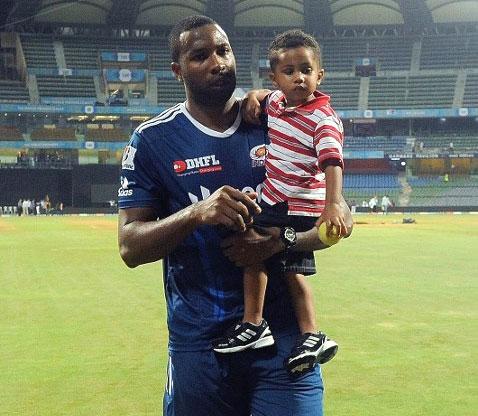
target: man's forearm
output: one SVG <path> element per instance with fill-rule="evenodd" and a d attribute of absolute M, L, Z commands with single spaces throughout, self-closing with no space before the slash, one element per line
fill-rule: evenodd
<path fill-rule="evenodd" d="M 193 232 L 197 225 L 195 218 L 192 214 L 193 207 L 190 206 L 166 218 L 159 220 L 148 220 L 138 219 L 128 222 L 121 220 L 121 210 L 120 213 L 120 233 L 119 241 L 121 257 L 129 267 L 135 267 L 139 265 L 156 261 L 162 259 L 181 243 L 187 236 Z"/>
<path fill-rule="evenodd" d="M 320 241 L 317 227 L 312 228 L 312 229 L 305 232 L 301 232 L 297 233 L 297 241 L 296 245 L 291 249 L 294 251 L 312 251 L 324 249 L 330 247 Z M 350 236 L 353 228 L 353 219 L 349 208 L 343 196 L 340 196 L 339 202 L 343 209 L 345 214 L 345 223 L 347 227 L 347 233 L 344 237 L 346 238 Z"/>

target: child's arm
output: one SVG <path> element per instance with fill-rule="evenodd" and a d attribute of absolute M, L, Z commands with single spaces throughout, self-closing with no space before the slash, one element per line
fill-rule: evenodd
<path fill-rule="evenodd" d="M 261 102 L 272 92 L 267 89 L 250 90 L 243 98 L 243 103 L 241 108 L 242 116 L 246 122 L 253 124 L 259 125 L 261 124 L 260 119 L 261 111 L 262 113 Z"/>
<path fill-rule="evenodd" d="M 339 235 L 344 236 L 347 234 L 347 227 L 345 223 L 345 214 L 341 202 L 343 198 L 342 195 L 342 184 L 343 180 L 342 175 L 342 167 L 334 164 L 328 164 L 325 169 L 326 185 L 326 198 L 325 207 L 317 223 L 318 228 L 324 221 L 327 225 L 327 233 L 330 233 L 333 224 L 337 227 Z"/>

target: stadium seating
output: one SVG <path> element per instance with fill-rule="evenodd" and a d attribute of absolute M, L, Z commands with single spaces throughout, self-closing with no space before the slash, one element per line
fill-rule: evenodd
<path fill-rule="evenodd" d="M 100 69 L 99 60 L 99 55 L 101 51 L 114 51 L 118 52 L 139 51 L 147 53 L 149 57 L 150 70 L 170 70 L 170 64 L 171 60 L 166 37 L 150 39 L 117 39 L 99 38 L 95 39 L 74 37 L 63 37 L 62 40 L 67 67 L 72 68 L 95 69 Z"/>
<path fill-rule="evenodd" d="M 401 186 L 398 180 L 398 176 L 393 174 L 351 174 L 346 171 L 344 175 L 343 192 L 346 199 L 350 201 L 355 200 L 358 204 L 363 200 L 367 201 L 374 195 L 380 196 L 387 195 L 393 200 L 397 200 L 400 193 Z"/>
<path fill-rule="evenodd" d="M 164 79 L 158 80 L 158 84 L 157 88 L 158 94 L 158 105 L 166 107 L 171 107 L 177 103 L 185 100 L 185 96 L 184 85 L 180 82 L 173 78 L 174 79 Z"/>
<path fill-rule="evenodd" d="M 50 36 L 30 35 L 22 35 L 21 40 L 26 62 L 28 68 L 57 68 L 57 66 L 53 44 L 53 40 Z"/>
<path fill-rule="evenodd" d="M 87 128 L 85 136 L 85 140 L 99 142 L 127 142 L 130 136 L 123 130 L 119 128 L 96 128 L 98 129 Z"/>
<path fill-rule="evenodd" d="M 320 87 L 321 91 L 331 96 L 331 104 L 335 109 L 346 110 L 357 110 L 358 106 L 360 83 L 360 78 L 334 78 L 326 76 Z"/>
<path fill-rule="evenodd" d="M 424 149 L 431 149 L 439 151 L 450 150 L 449 147 L 450 143 L 453 143 L 453 150 L 456 152 L 478 151 L 478 136 L 458 136 L 455 134 L 446 134 L 448 135 L 441 136 L 435 135 L 431 136 L 417 137 L 417 141 L 422 141 Z"/>
<path fill-rule="evenodd" d="M 346 137 L 344 141 L 344 150 L 360 151 L 367 150 L 378 150 L 387 153 L 397 153 L 406 151 L 407 141 L 406 137 L 402 136 L 394 136 L 390 137 L 380 136 L 375 136 L 371 137 Z"/>
<path fill-rule="evenodd" d="M 41 97 L 86 97 L 94 99 L 96 98 L 96 94 L 93 77 L 69 76 L 64 77 L 62 76 L 48 76 L 38 75 L 37 78 L 39 92 Z"/>
<path fill-rule="evenodd" d="M 28 90 L 21 81 L 7 80 L 0 80 L 0 103 L 29 103 L 30 99 Z"/>
<path fill-rule="evenodd" d="M 13 126 L 0 126 L 0 141 L 2 141 L 23 140 L 23 138 L 22 134 L 18 128 Z"/>
<path fill-rule="evenodd" d="M 53 140 L 72 141 L 76 141 L 75 128 L 59 128 L 52 126 L 48 128 L 42 127 L 33 130 L 30 135 L 30 139 L 36 141 L 49 141 Z"/>
<path fill-rule="evenodd" d="M 410 198 L 409 205 L 416 206 L 478 206 L 478 177 L 468 176 L 451 176 L 449 182 L 444 182 L 443 177 L 431 176 L 424 176 L 420 177 L 412 177 L 407 180 L 413 189 Z"/>
<path fill-rule="evenodd" d="M 474 68 L 478 67 L 478 34 L 460 35 L 445 35 L 424 37 L 422 41 L 422 47 L 420 65 L 420 69 L 439 69 L 462 68 Z"/>
<path fill-rule="evenodd" d="M 466 81 L 465 87 L 465 91 L 464 95 L 463 104 L 464 107 L 478 107 L 478 74 L 468 74 Z"/>
<path fill-rule="evenodd" d="M 236 39 L 231 40 L 236 60 L 237 72 L 237 86 L 247 91 L 252 88 L 251 68 L 252 66 L 252 56 L 251 52 L 255 39 L 239 37 L 235 38 Z"/>
<path fill-rule="evenodd" d="M 413 75 L 415 76 L 387 77 L 372 77 L 370 80 L 370 86 L 368 102 L 369 109 L 412 108 L 448 108 L 452 106 L 453 102 L 456 79 L 456 75 Z"/>

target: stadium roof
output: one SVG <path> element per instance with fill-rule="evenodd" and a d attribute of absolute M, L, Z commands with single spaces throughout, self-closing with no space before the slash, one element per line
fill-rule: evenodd
<path fill-rule="evenodd" d="M 235 27 L 273 27 L 304 26 L 311 14 L 315 22 L 328 28 L 344 26 L 383 25 L 399 25 L 420 26 L 420 22 L 424 24 L 466 22 L 478 22 L 478 0 L 262 0 L 187 0 L 183 1 L 167 0 L 28 0 L 2 0 L 2 10 L 0 10 L 0 30 L 10 29 L 24 22 L 70 24 L 68 25 L 91 24 L 130 27 L 159 26 L 170 26 L 179 19 L 192 14 L 207 14 L 221 21 L 217 16 L 225 15 Z"/>

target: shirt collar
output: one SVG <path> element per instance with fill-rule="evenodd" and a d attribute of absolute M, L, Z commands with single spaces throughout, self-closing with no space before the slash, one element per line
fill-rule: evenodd
<path fill-rule="evenodd" d="M 293 107 L 286 107 L 286 99 L 284 94 L 282 94 L 278 101 L 280 113 L 296 112 L 303 113 L 311 114 L 315 110 L 328 104 L 331 97 L 317 90 L 313 93 L 315 98 L 303 104 Z"/>

